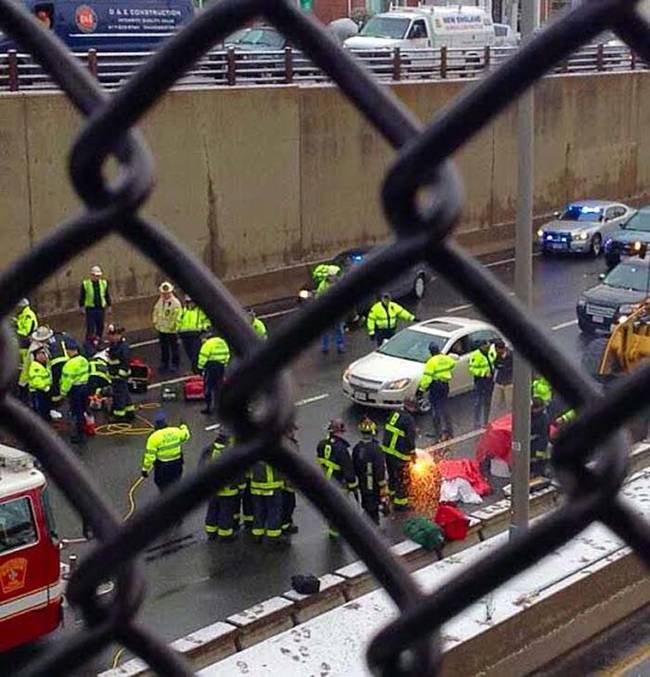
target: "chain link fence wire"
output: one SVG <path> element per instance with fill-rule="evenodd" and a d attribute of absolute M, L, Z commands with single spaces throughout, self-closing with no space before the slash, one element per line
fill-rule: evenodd
<path fill-rule="evenodd" d="M 371 641 L 366 655 L 370 668 L 376 675 L 421 677 L 438 673 L 441 657 L 439 626 L 598 520 L 610 527 L 650 565 L 650 527 L 617 495 L 625 475 L 629 442 L 620 427 L 646 405 L 650 384 L 650 364 L 637 370 L 604 398 L 594 382 L 585 377 L 501 284 L 450 238 L 463 207 L 462 186 L 449 157 L 540 77 L 603 30 L 611 29 L 650 64 L 650 27 L 636 11 L 633 0 L 588 0 L 540 33 L 505 64 L 450 105 L 426 128 L 291 0 L 219 0 L 176 34 L 110 98 L 67 49 L 18 2 L 0 0 L 0 28 L 34 56 L 87 120 L 70 153 L 70 176 L 86 210 L 51 232 L 0 275 L 0 416 L 4 425 L 27 445 L 97 537 L 97 546 L 80 563 L 69 583 L 68 600 L 85 619 L 81 630 L 30 661 L 20 675 L 66 675 L 116 640 L 162 675 L 191 675 L 191 666 L 137 619 L 146 584 L 138 557 L 176 519 L 206 501 L 218 487 L 261 458 L 278 467 L 343 535 L 402 612 Z M 350 307 L 422 259 L 471 300 L 581 415 L 555 443 L 552 462 L 567 499 L 563 506 L 533 525 L 526 534 L 481 560 L 432 594 L 424 594 L 374 531 L 313 464 L 298 456 L 283 436 L 294 415 L 289 363 Z M 272 23 L 327 73 L 371 125 L 399 152 L 382 185 L 383 206 L 396 235 L 391 246 L 357 268 L 312 304 L 304 307 L 263 344 L 257 340 L 242 309 L 218 279 L 163 227 L 139 214 L 153 187 L 154 162 L 135 126 L 167 90 L 211 47 L 256 17 Z M 75 454 L 48 426 L 10 394 L 18 358 L 7 320 L 17 302 L 77 254 L 116 232 L 156 264 L 199 303 L 239 357 L 239 363 L 222 394 L 221 414 L 237 434 L 238 444 L 216 462 L 187 477 L 124 523 Z M 110 183 L 102 172 L 109 155 L 120 165 L 117 178 Z M 115 593 L 99 598 L 97 587 L 108 579 L 115 582 Z"/>

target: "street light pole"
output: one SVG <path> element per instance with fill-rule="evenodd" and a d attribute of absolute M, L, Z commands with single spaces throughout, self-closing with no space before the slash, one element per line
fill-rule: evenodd
<path fill-rule="evenodd" d="M 534 93 L 532 88 L 521 96 L 518 103 L 517 138 L 518 170 L 515 245 L 515 294 L 526 308 L 530 309 L 532 304 L 532 231 L 534 178 L 533 173 L 534 149 Z M 519 354 L 514 354 L 513 381 L 512 478 L 510 538 L 515 538 L 527 530 L 529 521 L 530 433 L 531 367 Z M 539 13 L 539 0 L 521 0 L 521 36 L 524 43 L 530 39 L 537 24 Z"/>

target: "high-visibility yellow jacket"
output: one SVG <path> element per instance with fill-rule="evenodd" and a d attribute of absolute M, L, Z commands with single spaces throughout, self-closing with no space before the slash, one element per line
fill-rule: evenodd
<path fill-rule="evenodd" d="M 177 331 L 180 333 L 187 332 L 200 332 L 208 330 L 211 326 L 210 320 L 201 308 L 196 306 L 192 308 L 182 308 L 179 314 L 178 319 Z"/>
<path fill-rule="evenodd" d="M 80 301 L 79 306 L 86 308 L 96 307 L 95 303 L 94 284 L 92 279 L 84 279 L 81 284 Z M 110 305 L 110 295 L 108 292 L 108 280 L 101 278 L 96 281 L 98 283 L 99 299 L 99 307 L 104 308 Z"/>
<path fill-rule="evenodd" d="M 265 323 L 257 317 L 252 321 L 252 326 L 254 330 L 259 337 L 264 339 L 267 338 L 267 329 Z"/>
<path fill-rule="evenodd" d="M 64 365 L 62 370 L 60 386 L 60 394 L 65 397 L 70 391 L 72 387 L 87 384 L 90 372 L 89 360 L 81 355 L 76 355 L 68 360 Z"/>
<path fill-rule="evenodd" d="M 187 425 L 182 424 L 177 427 L 170 426 L 156 430 L 150 434 L 147 440 L 142 466 L 142 470 L 146 472 L 150 472 L 156 461 L 163 463 L 174 461 L 182 457 L 182 444 L 190 439 L 190 433 Z"/>
<path fill-rule="evenodd" d="M 159 298 L 154 306 L 152 318 L 154 328 L 161 333 L 176 333 L 179 318 L 182 308 L 181 304 L 177 297 L 172 295 L 169 299 L 165 300 L 161 297 Z"/>
<path fill-rule="evenodd" d="M 452 372 L 456 366 L 456 362 L 453 358 L 445 354 L 440 353 L 431 356 L 425 365 L 424 372 L 419 384 L 419 388 L 426 391 L 434 381 L 449 383 L 452 378 Z"/>
<path fill-rule="evenodd" d="M 484 378 L 492 376 L 495 370 L 496 354 L 496 349 L 491 345 L 487 354 L 483 353 L 479 348 L 470 353 L 468 366 L 470 374 L 475 378 Z"/>
<path fill-rule="evenodd" d="M 24 340 L 28 340 L 30 336 L 36 329 L 38 325 L 37 315 L 30 306 L 25 306 L 18 314 L 15 319 L 16 332 L 19 338 Z M 27 343 L 24 347 L 28 347 Z"/>
<path fill-rule="evenodd" d="M 546 404 L 550 403 L 552 399 L 552 388 L 546 378 L 539 376 L 532 382 L 532 397 L 540 399 Z"/>
<path fill-rule="evenodd" d="M 198 358 L 198 363 L 197 365 L 200 370 L 204 369 L 209 362 L 217 362 L 227 366 L 230 360 L 230 350 L 226 341 L 220 337 L 211 337 L 205 341 L 201 347 Z"/>
<path fill-rule="evenodd" d="M 413 321 L 415 316 L 399 304 L 391 300 L 387 305 L 378 300 L 370 309 L 367 319 L 367 328 L 370 335 L 374 335 L 376 329 L 395 329 L 398 319 L 406 321 Z"/>
<path fill-rule="evenodd" d="M 52 375 L 49 366 L 42 364 L 36 360 L 34 360 L 29 364 L 28 377 L 28 386 L 30 392 L 42 391 L 43 392 L 49 392 L 52 385 Z"/>

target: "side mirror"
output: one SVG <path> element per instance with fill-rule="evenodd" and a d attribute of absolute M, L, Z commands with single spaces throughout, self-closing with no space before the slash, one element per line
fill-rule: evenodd
<path fill-rule="evenodd" d="M 456 353 L 451 352 L 447 354 L 449 355 L 448 356 L 454 359 L 454 360 L 458 360 L 460 356 Z"/>
<path fill-rule="evenodd" d="M 603 281 L 606 277 L 606 273 L 600 273 L 598 277 L 599 279 L 599 280 Z"/>

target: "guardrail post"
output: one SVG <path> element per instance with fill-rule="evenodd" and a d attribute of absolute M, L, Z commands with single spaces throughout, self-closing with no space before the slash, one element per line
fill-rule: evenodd
<path fill-rule="evenodd" d="M 87 57 L 87 64 L 89 72 L 93 75 L 93 77 L 97 78 L 98 65 L 97 60 L 97 49 L 89 49 Z"/>
<path fill-rule="evenodd" d="M 603 43 L 599 43 L 597 47 L 597 57 L 596 59 L 597 71 L 604 71 L 604 47 Z"/>
<path fill-rule="evenodd" d="M 284 52 L 285 81 L 288 85 L 293 82 L 294 73 L 293 64 L 293 51 L 291 46 L 286 46 Z"/>
<path fill-rule="evenodd" d="M 7 54 L 7 59 L 9 82 L 9 91 L 18 91 L 19 89 L 18 67 L 17 54 L 17 50 L 9 50 Z"/>
<path fill-rule="evenodd" d="M 447 47 L 443 45 L 440 49 L 440 77 L 444 80 L 447 76 Z"/>
<path fill-rule="evenodd" d="M 227 80 L 227 84 L 230 86 L 234 86 L 236 83 L 236 66 L 235 51 L 233 47 L 228 47 L 226 55 L 226 62 L 227 70 L 226 74 Z"/>
<path fill-rule="evenodd" d="M 491 61 L 491 47 L 487 44 L 484 49 L 484 70 L 487 70 L 486 71 L 490 69 Z"/>
<path fill-rule="evenodd" d="M 393 51 L 393 80 L 397 81 L 401 80 L 401 50 L 399 47 L 395 47 Z"/>
<path fill-rule="evenodd" d="M 635 51 L 634 50 L 630 50 L 630 66 L 631 70 L 635 70 L 637 65 L 637 56 Z"/>

